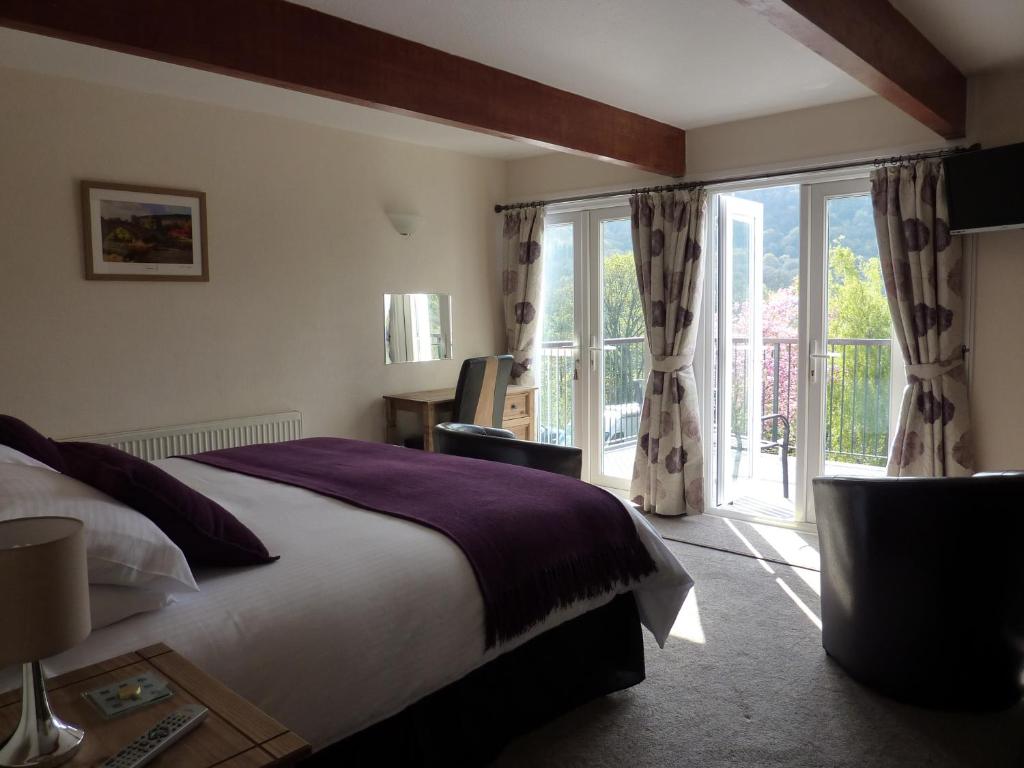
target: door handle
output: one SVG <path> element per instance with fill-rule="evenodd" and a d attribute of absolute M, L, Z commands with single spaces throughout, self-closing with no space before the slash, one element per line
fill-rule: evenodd
<path fill-rule="evenodd" d="M 827 360 L 844 356 L 837 352 L 812 352 L 807 356 L 811 358 L 811 365 L 807 367 L 812 382 L 818 380 L 818 367 L 815 360 Z M 818 349 L 818 343 L 814 341 L 814 348 Z"/>
<path fill-rule="evenodd" d="M 809 354 L 810 361 L 809 370 L 809 377 L 812 382 L 817 381 L 817 360 L 827 360 L 841 357 L 840 353 L 832 352 L 819 352 L 821 345 L 819 341 L 814 341 L 812 350 Z"/>

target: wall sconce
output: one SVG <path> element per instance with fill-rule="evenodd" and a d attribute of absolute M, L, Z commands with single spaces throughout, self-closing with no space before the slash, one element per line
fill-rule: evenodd
<path fill-rule="evenodd" d="M 404 237 L 408 237 L 412 236 L 418 227 L 421 221 L 421 217 L 417 214 L 407 213 L 385 212 L 397 232 Z"/>

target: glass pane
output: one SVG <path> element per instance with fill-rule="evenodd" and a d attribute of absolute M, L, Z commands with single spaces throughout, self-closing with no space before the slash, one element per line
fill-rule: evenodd
<path fill-rule="evenodd" d="M 826 204 L 828 255 L 827 292 L 827 353 L 823 373 L 825 407 L 824 442 L 824 473 L 829 474 L 884 474 L 889 438 L 889 420 L 892 329 L 885 295 L 869 194 L 828 198 Z"/>
<path fill-rule="evenodd" d="M 574 390 L 577 330 L 575 326 L 574 273 L 574 225 L 570 222 L 546 226 L 544 235 L 542 313 L 542 350 L 539 371 L 539 411 L 538 439 L 543 442 L 564 445 L 573 445 Z"/>
<path fill-rule="evenodd" d="M 752 358 L 749 332 L 754 320 L 752 314 L 754 307 L 749 300 L 750 266 L 750 223 L 734 219 L 730 224 L 731 232 L 731 269 L 729 275 L 731 295 L 730 318 L 730 336 L 732 340 L 731 367 L 730 410 L 731 415 L 728 465 L 731 479 L 752 477 L 750 410 L 753 404 L 748 402 L 752 393 Z"/>
<path fill-rule="evenodd" d="M 718 390 L 713 393 L 716 419 L 715 439 L 721 443 L 720 465 L 714 467 L 722 495 L 717 501 L 743 513 L 780 519 L 792 519 L 794 514 L 798 377 L 799 294 L 798 287 L 800 227 L 799 186 L 781 186 L 736 192 L 722 198 L 715 230 L 721 233 L 714 241 L 720 250 L 716 261 L 722 268 L 721 296 L 716 300 L 716 311 L 724 313 L 724 337 L 715 340 Z"/>
<path fill-rule="evenodd" d="M 631 479 L 646 377 L 645 354 L 646 339 L 642 305 L 633 257 L 630 219 L 602 220 L 600 241 L 602 322 L 603 342 L 600 414 L 603 422 L 601 461 L 601 473 L 606 476 L 627 480 Z"/>

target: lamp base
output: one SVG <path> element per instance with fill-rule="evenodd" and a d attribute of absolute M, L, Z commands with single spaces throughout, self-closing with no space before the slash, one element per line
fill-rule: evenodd
<path fill-rule="evenodd" d="M 38 661 L 23 664 L 23 678 L 21 718 L 14 732 L 0 746 L 0 768 L 49 768 L 66 762 L 72 758 L 78 750 L 84 738 L 84 729 L 65 723 L 55 716 L 50 709 L 45 688 L 45 681 L 40 665 Z"/>

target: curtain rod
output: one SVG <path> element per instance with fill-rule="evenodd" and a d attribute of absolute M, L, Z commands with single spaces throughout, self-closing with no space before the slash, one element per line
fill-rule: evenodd
<path fill-rule="evenodd" d="M 505 204 L 495 204 L 494 209 L 495 213 L 535 206 L 582 202 L 623 195 L 632 195 L 640 193 L 670 191 L 693 188 L 710 185 L 769 179 L 806 173 L 832 171 L 864 166 L 871 162 L 876 166 L 892 165 L 977 150 L 981 148 L 981 144 L 976 143 L 967 147 L 961 146 L 912 154 L 878 158 L 871 161 L 864 160 L 850 161 L 804 168 L 789 169 L 701 181 L 683 182 L 624 190 L 609 191 L 556 199 Z"/>

